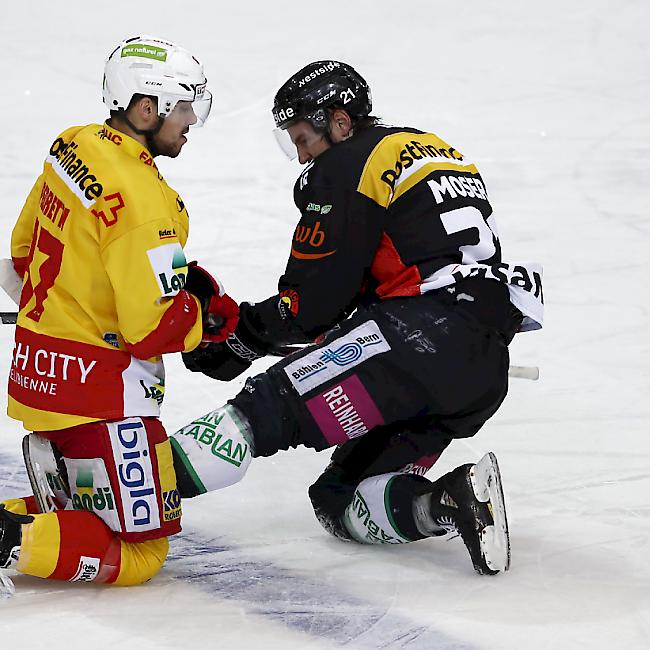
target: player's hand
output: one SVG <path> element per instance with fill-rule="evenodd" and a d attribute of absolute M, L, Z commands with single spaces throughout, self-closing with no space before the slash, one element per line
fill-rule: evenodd
<path fill-rule="evenodd" d="M 239 308 L 236 302 L 226 294 L 222 285 L 210 273 L 193 261 L 188 264 L 188 272 L 184 288 L 200 300 L 203 320 L 203 329 L 202 344 L 217 343 L 225 340 L 234 332 L 237 325 L 239 314 Z"/>
<path fill-rule="evenodd" d="M 183 361 L 186 367 L 193 372 L 201 372 L 217 380 L 228 381 L 238 376 L 249 368 L 253 360 L 264 356 L 266 352 L 255 337 L 255 322 L 252 316 L 251 307 L 248 303 L 242 303 L 240 310 L 241 317 L 236 328 L 225 341 L 208 343 L 182 355 Z"/>

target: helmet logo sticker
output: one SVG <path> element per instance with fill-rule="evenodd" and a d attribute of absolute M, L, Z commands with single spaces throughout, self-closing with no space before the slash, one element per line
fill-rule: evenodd
<path fill-rule="evenodd" d="M 295 113 L 293 107 L 287 107 L 286 109 L 282 109 L 275 114 L 274 114 L 276 125 L 278 126 L 287 120 L 291 119 Z"/>
<path fill-rule="evenodd" d="M 166 61 L 167 57 L 167 49 L 138 43 L 128 45 L 122 48 L 121 53 L 121 57 L 135 56 L 153 59 L 160 61 Z"/>
<path fill-rule="evenodd" d="M 195 99 L 199 99 L 203 97 L 206 89 L 206 83 L 202 83 L 204 84 L 197 84 L 195 87 Z"/>
<path fill-rule="evenodd" d="M 327 93 L 322 97 L 317 100 L 316 104 L 319 105 L 325 101 L 326 101 L 332 97 L 336 94 L 336 90 L 332 89 L 329 93 Z"/>
<path fill-rule="evenodd" d="M 336 68 L 340 67 L 340 63 L 335 61 L 331 61 L 318 68 L 314 70 L 309 74 L 302 78 L 298 83 L 298 87 L 302 87 L 308 82 L 314 79 L 318 76 L 327 72 L 330 72 Z"/>
<path fill-rule="evenodd" d="M 342 99 L 343 104 L 347 104 L 353 100 L 356 96 L 352 89 L 348 88 L 341 91 L 340 95 L 341 101 Z"/>

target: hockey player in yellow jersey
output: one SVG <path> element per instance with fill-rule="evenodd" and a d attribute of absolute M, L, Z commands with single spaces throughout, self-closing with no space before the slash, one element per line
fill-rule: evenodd
<path fill-rule="evenodd" d="M 180 531 L 181 508 L 168 438 L 158 418 L 164 391 L 163 353 L 191 351 L 203 342 L 224 340 L 237 324 L 238 308 L 213 278 L 197 264 L 187 264 L 183 251 L 188 234 L 188 216 L 183 199 L 164 180 L 154 162 L 156 156 L 178 157 L 190 127 L 202 125 L 209 113 L 211 101 L 202 65 L 186 50 L 166 41 L 144 36 L 123 41 L 107 58 L 102 93 L 111 116 L 104 124 L 70 127 L 53 141 L 43 167 L 11 234 L 11 253 L 14 269 L 23 281 L 8 392 L 8 413 L 28 430 L 23 447 L 34 496 L 0 503 L 0 568 L 12 567 L 23 573 L 46 578 L 128 585 L 147 581 L 161 568 L 168 551 L 168 536 Z"/>

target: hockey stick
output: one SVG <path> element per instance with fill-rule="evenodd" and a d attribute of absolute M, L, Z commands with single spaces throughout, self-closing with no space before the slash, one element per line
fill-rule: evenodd
<path fill-rule="evenodd" d="M 536 366 L 510 366 L 508 376 L 515 378 L 527 379 L 535 381 L 539 379 L 539 368 Z M 268 351 L 270 355 L 284 357 L 304 349 L 302 345 L 280 345 Z M 0 317 L 2 324 L 16 324 L 17 312 L 0 312 Z"/>
<path fill-rule="evenodd" d="M 12 260 L 8 259 L 0 259 L 0 286 L 12 299 L 17 304 L 19 303 L 20 295 L 22 288 L 22 281 L 14 269 Z M 534 366 L 510 366 L 509 371 L 509 376 L 515 378 L 521 378 L 531 380 L 539 380 L 539 368 Z M 278 345 L 269 350 L 269 354 L 276 356 L 284 357 L 303 349 L 306 345 L 298 344 L 289 344 L 287 345 Z M 17 316 L 17 312 L 0 312 L 0 319 L 3 324 L 16 324 Z"/>
<path fill-rule="evenodd" d="M 535 366 L 524 366 L 510 365 L 508 373 L 510 377 L 526 379 L 536 381 L 538 380 L 540 375 L 539 371 L 539 367 Z"/>
<path fill-rule="evenodd" d="M 21 291 L 22 291 L 22 280 L 15 270 L 11 259 L 0 259 L 0 286 L 17 306 L 19 304 Z"/>
<path fill-rule="evenodd" d="M 12 300 L 16 304 L 18 305 L 22 288 L 22 281 L 14 269 L 12 260 L 8 259 L 0 259 L 0 286 Z M 2 324 L 15 324 L 17 319 L 17 312 L 0 312 L 0 320 Z"/>
<path fill-rule="evenodd" d="M 510 377 L 517 378 L 526 379 L 535 381 L 539 379 L 539 368 L 536 366 L 524 366 L 510 365 L 508 373 Z M 285 345 L 279 345 L 272 348 L 269 353 L 275 356 L 279 356 L 284 357 L 304 349 L 305 346 L 300 344 L 289 344 Z"/>

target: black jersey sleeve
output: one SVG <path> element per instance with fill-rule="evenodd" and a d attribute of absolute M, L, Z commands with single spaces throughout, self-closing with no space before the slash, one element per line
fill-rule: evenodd
<path fill-rule="evenodd" d="M 303 173 L 297 182 L 294 195 L 301 217 L 293 235 L 290 254 L 285 271 L 279 280 L 277 295 L 259 304 L 259 317 L 263 322 L 264 339 L 268 342 L 280 343 L 299 340 L 310 341 L 342 320 L 354 310 L 360 297 L 383 231 L 386 212 L 384 208 L 356 190 L 366 157 L 347 147 L 336 146 Z"/>
<path fill-rule="evenodd" d="M 314 184 L 306 194 L 300 221 L 294 233 L 291 251 L 285 272 L 279 282 L 279 294 L 289 304 L 292 298 L 298 301 L 292 314 L 296 326 L 308 336 L 315 336 L 325 331 L 350 314 L 355 308 L 368 273 L 383 230 L 385 210 L 347 184 Z"/>

